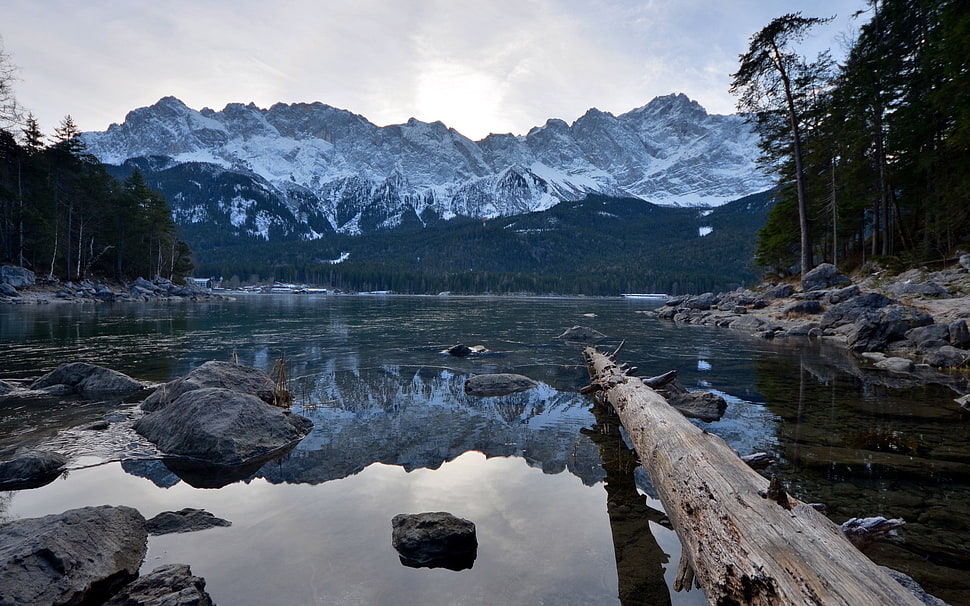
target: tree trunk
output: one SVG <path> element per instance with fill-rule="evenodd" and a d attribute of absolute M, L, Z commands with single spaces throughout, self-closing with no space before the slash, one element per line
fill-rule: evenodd
<path fill-rule="evenodd" d="M 835 605 L 884 604 L 919 606 L 917 598 L 856 549 L 833 522 L 811 507 L 791 498 L 748 466 L 723 440 L 690 423 L 642 380 L 625 374 L 609 357 L 589 347 L 583 352 L 594 387 L 601 389 L 599 396 L 613 406 L 627 431 L 684 547 L 677 585 L 688 588 L 693 581 L 703 589 L 710 605 Z"/>

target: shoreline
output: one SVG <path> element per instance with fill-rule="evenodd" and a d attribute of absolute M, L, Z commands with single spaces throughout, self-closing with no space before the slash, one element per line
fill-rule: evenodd
<path fill-rule="evenodd" d="M 919 378 L 929 373 L 939 373 L 963 383 L 961 396 L 956 402 L 970 411 L 970 398 L 967 394 L 970 365 L 970 334 L 966 331 L 970 320 L 970 270 L 959 268 L 931 272 L 911 270 L 892 276 L 882 273 L 853 280 L 837 272 L 832 265 L 824 269 L 830 276 L 826 283 L 806 289 L 788 284 L 763 284 L 753 290 L 743 289 L 717 294 L 710 293 L 672 297 L 650 314 L 679 325 L 696 325 L 732 328 L 766 339 L 797 339 L 818 340 L 836 344 L 857 357 L 863 366 L 898 376 L 903 375 Z"/>

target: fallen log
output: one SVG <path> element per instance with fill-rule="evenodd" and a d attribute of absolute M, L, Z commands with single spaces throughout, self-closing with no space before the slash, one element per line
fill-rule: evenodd
<path fill-rule="evenodd" d="M 788 496 L 778 482 L 772 483 L 752 469 L 720 438 L 690 423 L 640 378 L 627 376 L 611 358 L 588 346 L 583 352 L 597 397 L 612 406 L 626 430 L 684 547 L 675 590 L 695 584 L 703 590 L 710 605 L 834 605 L 885 604 L 918 606 L 922 602 L 852 545 L 837 525 L 810 506 Z"/>

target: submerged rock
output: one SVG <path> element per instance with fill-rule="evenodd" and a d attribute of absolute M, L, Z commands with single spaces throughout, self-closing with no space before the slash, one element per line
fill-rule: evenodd
<path fill-rule="evenodd" d="M 176 400 L 182 395 L 190 391 L 207 388 L 220 388 L 240 393 L 250 394 L 269 404 L 273 403 L 277 385 L 267 373 L 257 368 L 220 361 L 209 361 L 192 370 L 187 376 L 163 384 L 144 401 L 141 407 L 144 411 L 152 412 L 160 410 Z"/>
<path fill-rule="evenodd" d="M 153 443 L 165 454 L 189 457 L 217 465 L 238 466 L 267 456 L 302 439 L 311 431 L 313 424 L 309 419 L 270 405 L 253 395 L 221 388 L 203 388 L 188 391 L 164 408 L 140 419 L 135 423 L 135 430 Z"/>
<path fill-rule="evenodd" d="M 216 517 L 211 513 L 201 509 L 183 508 L 183 510 L 163 512 L 150 519 L 146 523 L 147 532 L 152 535 L 193 532 L 215 527 L 223 527 L 232 526 L 230 521 Z"/>
<path fill-rule="evenodd" d="M 538 382 L 522 375 L 507 373 L 475 375 L 466 381 L 464 388 L 466 394 L 479 397 L 489 397 L 506 395 L 528 390 L 537 386 Z"/>
<path fill-rule="evenodd" d="M 143 384 L 120 372 L 99 366 L 82 362 L 75 362 L 61 365 L 54 370 L 42 376 L 29 387 L 37 391 L 42 389 L 59 393 L 76 393 L 84 397 L 103 397 L 112 395 L 119 396 L 136 392 L 144 388 Z"/>
<path fill-rule="evenodd" d="M 701 392 L 670 393 L 667 398 L 669 403 L 686 417 L 708 422 L 719 421 L 723 416 L 727 407 L 726 400 L 722 396 L 706 391 Z"/>
<path fill-rule="evenodd" d="M 67 458 L 58 453 L 42 451 L 33 451 L 22 454 L 11 460 L 0 462 L 0 490 L 17 490 L 35 488 L 48 484 L 59 476 L 67 463 Z"/>
<path fill-rule="evenodd" d="M 129 507 L 100 506 L 69 510 L 61 514 L 12 521 L 0 527 L 0 604 L 97 604 L 136 576 L 147 549 L 147 535 L 144 519 L 138 511 Z"/>
<path fill-rule="evenodd" d="M 156 568 L 150 573 L 139 578 L 122 588 L 120 592 L 107 601 L 103 606 L 212 606 L 212 600 L 205 590 L 205 579 L 192 575 L 190 566 L 183 564 L 168 564 Z"/>
<path fill-rule="evenodd" d="M 592 328 L 576 325 L 566 330 L 561 334 L 556 337 L 557 338 L 569 341 L 593 341 L 605 338 L 607 336 Z"/>
<path fill-rule="evenodd" d="M 477 556 L 477 537 L 474 523 L 445 512 L 432 512 L 415 514 L 398 514 L 392 520 L 392 545 L 399 554 L 401 563 L 410 567 L 444 568 L 457 571 L 471 568 Z"/>

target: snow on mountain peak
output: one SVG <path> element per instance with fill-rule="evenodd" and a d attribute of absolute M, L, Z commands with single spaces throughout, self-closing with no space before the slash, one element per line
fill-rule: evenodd
<path fill-rule="evenodd" d="M 162 156 L 170 159 L 169 167 L 194 162 L 208 163 L 257 181 L 294 215 L 279 221 L 310 221 L 306 217 L 323 216 L 334 230 L 352 232 L 396 225 L 408 217 L 501 216 L 544 209 L 562 200 L 577 200 L 589 193 L 635 197 L 654 203 L 683 205 L 720 204 L 772 186 L 756 166 L 758 150 L 756 137 L 739 116 L 711 116 L 697 103 L 680 93 L 656 98 L 643 106 L 618 116 L 592 108 L 571 125 L 555 117 L 523 136 L 491 135 L 476 143 L 439 121 L 427 123 L 413 117 L 403 124 L 378 127 L 357 114 L 320 103 L 275 104 L 264 110 L 251 103 L 228 103 L 222 111 L 191 109 L 176 97 L 164 97 L 152 106 L 131 111 L 122 124 L 82 135 L 91 153 L 107 164 L 120 164 L 132 159 Z M 232 223 L 236 228 L 247 224 L 242 214 L 256 212 L 256 206 L 235 199 Z M 180 208 L 181 216 L 199 216 L 199 212 Z M 180 192 L 179 200 L 201 200 Z M 268 238 L 265 218 L 258 230 Z"/>

